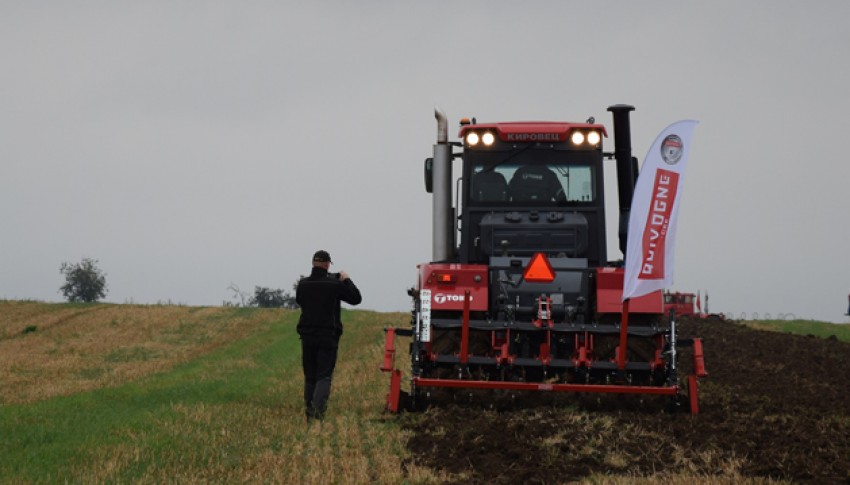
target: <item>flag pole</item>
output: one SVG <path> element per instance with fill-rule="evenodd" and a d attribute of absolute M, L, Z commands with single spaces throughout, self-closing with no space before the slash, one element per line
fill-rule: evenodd
<path fill-rule="evenodd" d="M 628 298 L 623 301 L 622 320 L 620 328 L 620 338 L 619 351 L 617 354 L 617 367 L 619 371 L 624 371 L 625 369 L 627 341 L 629 306 L 630 299 Z"/>

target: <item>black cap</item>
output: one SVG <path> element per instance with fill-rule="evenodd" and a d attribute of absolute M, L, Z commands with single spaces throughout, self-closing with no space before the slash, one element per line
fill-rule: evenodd
<path fill-rule="evenodd" d="M 326 251 L 322 250 L 318 250 L 313 256 L 313 259 L 311 259 L 315 262 L 332 262 L 331 259 L 330 254 Z"/>

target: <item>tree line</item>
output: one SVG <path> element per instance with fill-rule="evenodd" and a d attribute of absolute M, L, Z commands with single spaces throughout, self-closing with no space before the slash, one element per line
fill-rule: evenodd
<path fill-rule="evenodd" d="M 96 302 L 105 297 L 108 291 L 106 280 L 106 275 L 98 266 L 98 261 L 90 258 L 85 258 L 78 263 L 63 262 L 60 267 L 60 272 L 66 281 L 59 289 L 68 302 L 78 302 L 91 303 Z M 294 294 L 298 281 L 292 286 L 292 293 L 279 289 L 255 286 L 254 294 L 250 295 L 242 291 L 234 283 L 227 288 L 234 291 L 234 301 L 224 301 L 222 306 L 239 306 L 269 308 L 298 308 Z"/>

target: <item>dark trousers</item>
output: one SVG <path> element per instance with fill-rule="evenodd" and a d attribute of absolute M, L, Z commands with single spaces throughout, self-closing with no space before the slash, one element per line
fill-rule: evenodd
<path fill-rule="evenodd" d="M 333 336 L 302 336 L 302 362 L 305 379 L 304 396 L 307 419 L 323 419 L 330 393 L 332 375 L 336 364 L 339 337 Z"/>

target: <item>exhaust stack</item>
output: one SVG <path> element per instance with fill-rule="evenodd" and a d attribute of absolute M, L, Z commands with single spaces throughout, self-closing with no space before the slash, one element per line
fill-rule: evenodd
<path fill-rule="evenodd" d="M 632 157 L 629 113 L 635 109 L 632 105 L 617 104 L 609 107 L 608 111 L 612 112 L 613 117 L 614 139 L 615 146 L 614 157 L 616 161 L 618 184 L 618 195 L 620 210 L 619 228 L 618 232 L 619 238 L 619 246 L 624 258 L 626 253 L 628 234 L 628 228 L 631 205 L 638 173 L 637 160 Z"/>
<path fill-rule="evenodd" d="M 432 175 L 433 185 L 433 200 L 432 215 L 433 219 L 432 242 L 432 258 L 434 262 L 446 261 L 454 255 L 454 233 L 451 180 L 452 172 L 451 164 L 452 158 L 452 148 L 448 141 L 448 125 L 445 113 L 435 106 L 435 117 L 437 121 L 437 142 L 434 146 L 433 153 Z"/>

